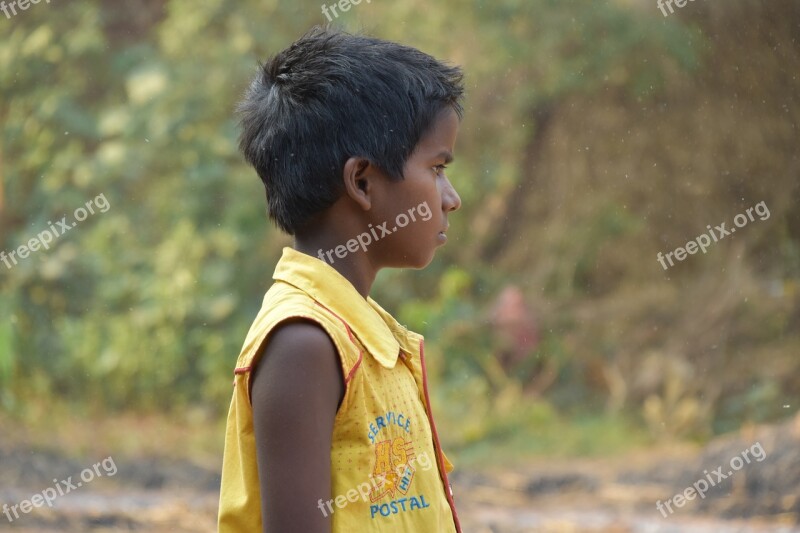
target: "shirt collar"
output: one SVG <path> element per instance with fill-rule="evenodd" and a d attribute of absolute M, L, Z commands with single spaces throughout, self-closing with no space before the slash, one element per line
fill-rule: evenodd
<path fill-rule="evenodd" d="M 295 250 L 289 247 L 284 247 L 282 256 L 275 269 L 273 279 L 291 284 L 306 293 L 313 299 L 330 310 L 344 320 L 367 350 L 385 368 L 393 368 L 396 364 L 400 349 L 413 354 L 417 352 L 421 337 L 402 326 L 388 313 L 369 297 L 364 299 L 349 281 L 331 266 L 319 259 Z"/>

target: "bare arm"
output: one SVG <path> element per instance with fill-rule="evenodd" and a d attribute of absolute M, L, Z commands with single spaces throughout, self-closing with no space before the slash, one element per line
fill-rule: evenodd
<path fill-rule="evenodd" d="M 319 326 L 307 321 L 295 321 L 284 324 L 272 334 L 253 376 L 252 399 L 258 468 L 261 489 L 263 533 L 301 532 L 306 533 L 330 533 L 330 512 L 320 510 L 320 499 L 324 503 L 331 499 L 331 476 L 330 453 L 334 419 L 344 392 L 343 377 L 336 349 L 329 337 Z"/>

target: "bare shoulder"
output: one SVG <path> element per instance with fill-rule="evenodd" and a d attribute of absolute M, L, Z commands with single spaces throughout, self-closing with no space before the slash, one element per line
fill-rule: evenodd
<path fill-rule="evenodd" d="M 335 346 L 329 336 L 319 325 L 307 320 L 293 320 L 280 325 L 270 338 L 263 350 L 260 361 L 254 372 L 251 395 L 254 409 L 259 405 L 263 405 L 278 396 L 295 396 L 292 392 L 305 387 L 320 387 L 320 392 L 328 392 L 337 397 L 334 405 L 338 406 L 343 391 L 341 367 Z"/>

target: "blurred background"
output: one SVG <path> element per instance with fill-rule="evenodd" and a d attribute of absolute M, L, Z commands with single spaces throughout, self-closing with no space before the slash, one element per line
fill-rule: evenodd
<path fill-rule="evenodd" d="M 371 296 L 426 339 L 434 407 L 446 451 L 456 465 L 454 488 L 465 532 L 576 531 L 800 531 L 800 163 L 800 0 L 695 0 L 682 7 L 650 0 L 374 0 L 324 14 L 319 1 L 277 0 L 47 0 L 22 8 L 7 2 L 0 21 L 0 257 L 0 505 L 11 506 L 111 456 L 117 467 L 46 507 L 0 517 L 0 531 L 214 531 L 225 416 L 229 407 L 233 364 L 283 248 L 292 242 L 267 222 L 262 184 L 237 152 L 235 107 L 259 61 L 284 48 L 313 25 L 328 23 L 411 45 L 465 68 L 466 112 L 449 175 L 464 204 L 451 218 L 450 241 L 424 271 L 383 271 Z M 656 506 L 758 443 L 767 458 L 744 466 L 701 498 L 661 513 Z M 672 266 L 657 259 L 723 223 L 739 230 Z M 770 214 L 734 225 L 733 218 L 762 202 Z M 49 229 L 60 235 L 45 247 L 30 242 Z"/>

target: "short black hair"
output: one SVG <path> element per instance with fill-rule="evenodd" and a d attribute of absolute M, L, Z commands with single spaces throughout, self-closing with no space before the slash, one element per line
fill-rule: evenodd
<path fill-rule="evenodd" d="M 458 66 L 449 66 L 414 48 L 375 38 L 316 26 L 287 48 L 261 64 L 238 109 L 241 116 L 239 148 L 265 184 L 269 217 L 283 230 L 292 235 L 310 223 L 317 214 L 331 206 L 343 194 L 342 168 L 349 157 L 364 157 L 394 180 L 402 180 L 405 163 L 424 134 L 432 127 L 440 112 L 450 107 L 462 118 L 463 74 Z"/>

